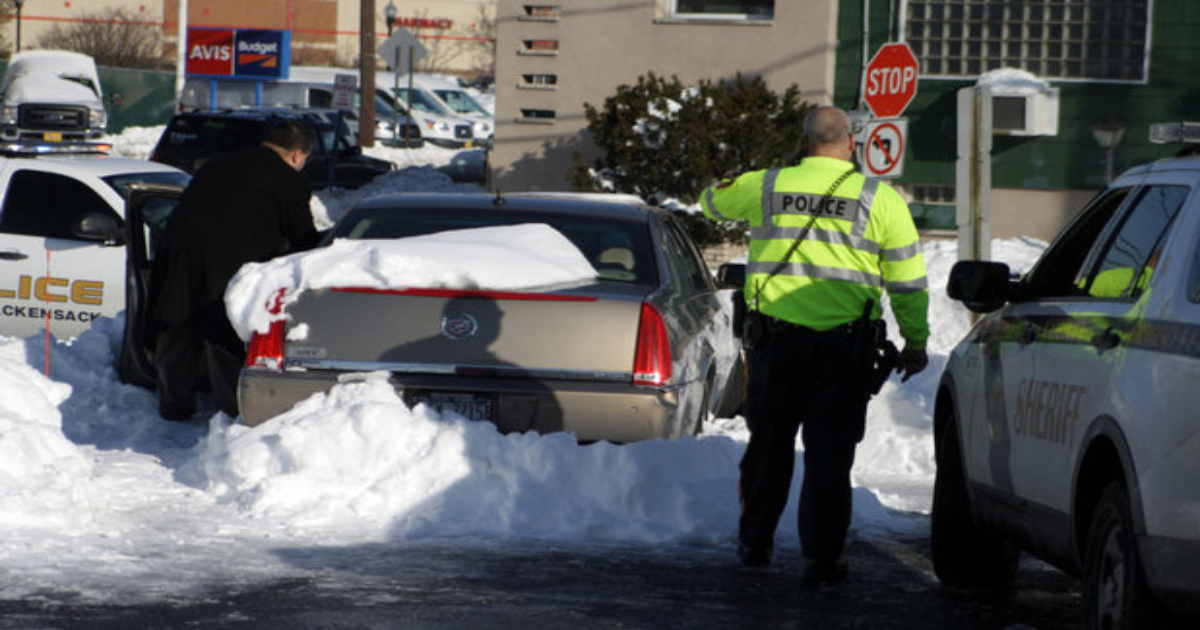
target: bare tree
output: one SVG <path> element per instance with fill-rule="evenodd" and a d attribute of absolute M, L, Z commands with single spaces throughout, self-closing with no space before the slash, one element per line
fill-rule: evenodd
<path fill-rule="evenodd" d="M 472 28 L 473 39 L 469 40 L 468 44 L 475 72 L 482 74 L 494 74 L 495 68 L 496 53 L 497 23 L 494 3 L 479 5 L 478 15 Z"/>
<path fill-rule="evenodd" d="M 0 27 L 13 20 L 9 16 L 15 15 L 16 9 L 14 0 L 0 0 Z M 13 51 L 14 45 L 3 32 L 0 32 L 0 57 L 9 57 Z"/>
<path fill-rule="evenodd" d="M 38 47 L 76 51 L 91 56 L 98 65 L 128 68 L 161 68 L 166 62 L 163 53 L 162 32 L 153 19 L 124 8 L 109 8 L 95 13 L 82 15 L 80 21 L 72 24 L 54 24 L 38 41 Z"/>
<path fill-rule="evenodd" d="M 414 15 L 413 26 L 408 27 L 409 31 L 419 40 L 426 50 L 426 54 L 417 65 L 416 70 L 420 72 L 439 72 L 447 66 L 448 61 L 458 54 L 456 42 L 440 37 L 439 29 L 433 26 L 436 21 L 429 18 L 429 11 L 424 11 Z M 396 72 L 406 72 L 407 68 L 398 68 Z"/>

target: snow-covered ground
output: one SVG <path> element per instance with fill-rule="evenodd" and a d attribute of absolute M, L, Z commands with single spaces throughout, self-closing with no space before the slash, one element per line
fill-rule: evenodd
<path fill-rule="evenodd" d="M 380 375 L 340 386 L 263 425 L 250 429 L 219 413 L 201 425 L 160 421 L 153 392 L 119 383 L 111 364 L 122 333 L 120 320 L 105 319 L 76 340 L 46 348 L 41 337 L 0 338 L 0 548 L 0 599 L 37 598 L 132 602 L 182 599 L 210 585 L 234 586 L 300 575 L 310 570 L 288 562 L 282 550 L 363 544 L 406 545 L 464 541 L 484 545 L 531 539 L 570 544 L 688 544 L 732 549 L 737 519 L 737 465 L 748 437 L 741 418 L 715 418 L 700 437 L 623 445 L 578 445 L 569 435 L 499 435 L 491 425 L 441 417 L 426 408 L 407 409 Z M 929 242 L 925 248 L 932 292 L 930 369 L 905 383 L 892 379 L 870 406 L 867 436 L 858 450 L 853 535 L 864 537 L 907 535 L 926 527 L 934 469 L 931 433 L 932 394 L 946 355 L 970 327 L 966 310 L 944 297 L 945 280 L 956 253 L 953 242 Z M 359 196 L 391 190 L 451 190 L 461 188 L 433 168 L 453 156 L 452 150 L 369 150 L 399 162 L 402 169 L 360 192 L 321 195 L 325 214 L 335 219 Z M 1018 239 L 995 242 L 994 257 L 1026 270 L 1046 244 Z M 130 129 L 115 140 L 120 153 L 144 158 L 161 129 Z M 795 491 L 777 534 L 776 546 L 795 549 Z M 798 456 L 796 482 L 803 477 L 803 463 Z"/>

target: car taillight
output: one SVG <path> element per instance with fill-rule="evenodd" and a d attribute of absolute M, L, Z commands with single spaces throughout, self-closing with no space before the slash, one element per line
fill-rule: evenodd
<path fill-rule="evenodd" d="M 277 319 L 271 322 L 268 332 L 262 333 L 255 331 L 252 336 L 247 349 L 246 367 L 262 367 L 277 370 L 282 368 L 284 360 L 283 356 L 285 320 Z M 268 306 L 268 311 L 273 315 L 277 315 L 282 311 L 285 291 L 281 289 Z"/>
<path fill-rule="evenodd" d="M 661 313 L 649 303 L 643 303 L 638 331 L 633 370 L 633 385 L 662 385 L 668 383 L 672 375 L 672 361 L 671 350 L 666 328 Z"/>
<path fill-rule="evenodd" d="M 277 370 L 282 369 L 283 361 L 284 329 L 285 321 L 278 320 L 272 322 L 267 333 L 253 332 L 247 351 L 246 367 L 262 367 Z"/>

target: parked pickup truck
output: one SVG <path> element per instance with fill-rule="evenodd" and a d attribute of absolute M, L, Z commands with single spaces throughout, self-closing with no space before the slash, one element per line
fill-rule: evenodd
<path fill-rule="evenodd" d="M 37 50 L 13 54 L 0 89 L 0 136 L 4 141 L 29 140 L 54 142 L 98 140 L 105 134 L 107 119 L 101 87 L 94 60 L 89 56 L 75 52 L 55 50 Z"/>

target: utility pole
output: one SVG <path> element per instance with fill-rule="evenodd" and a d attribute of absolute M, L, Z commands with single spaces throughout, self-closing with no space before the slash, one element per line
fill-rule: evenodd
<path fill-rule="evenodd" d="M 186 76 L 185 72 L 186 64 L 188 17 L 188 0 L 179 0 L 178 5 L 177 30 L 177 38 L 175 85 L 176 110 L 182 101 L 182 92 L 184 87 Z"/>
<path fill-rule="evenodd" d="M 360 146 L 365 148 L 374 147 L 375 119 L 374 97 L 375 93 L 375 57 L 376 53 L 375 32 L 375 0 L 360 0 L 360 62 L 359 69 L 361 94 L 360 99 L 358 140 Z"/>

